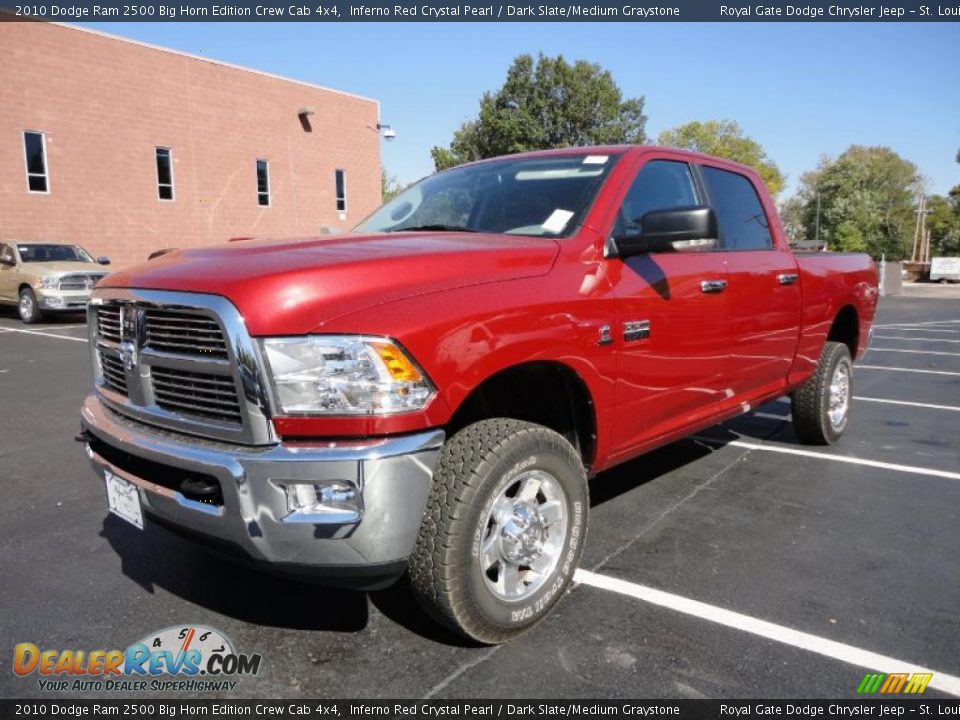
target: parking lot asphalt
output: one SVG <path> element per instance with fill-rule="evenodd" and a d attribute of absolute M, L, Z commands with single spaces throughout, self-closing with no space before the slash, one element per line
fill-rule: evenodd
<path fill-rule="evenodd" d="M 721 697 L 853 697 L 866 670 L 934 672 L 926 697 L 960 696 L 960 300 L 943 297 L 883 298 L 871 351 L 856 365 L 852 422 L 840 444 L 827 448 L 802 446 L 791 429 L 789 401 L 782 400 L 599 475 L 592 481 L 590 526 L 578 584 L 545 622 L 507 646 L 473 647 L 432 626 L 401 586 L 370 594 L 327 589 L 235 566 L 153 526 L 142 532 L 106 513 L 104 492 L 76 441 L 78 409 L 89 385 L 89 360 L 82 317 L 24 328 L 10 311 L 0 313 L 0 605 L 0 697 L 58 697 L 40 690 L 36 675 L 18 679 L 9 669 L 15 642 L 60 649 L 121 649 L 149 633 L 170 626 L 200 624 L 221 630 L 240 651 L 263 655 L 261 673 L 243 679 L 229 697 L 409 698 Z M 70 692 L 60 697 L 110 695 Z"/>

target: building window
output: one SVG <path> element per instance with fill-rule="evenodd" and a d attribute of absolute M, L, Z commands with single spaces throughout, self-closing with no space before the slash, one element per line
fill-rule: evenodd
<path fill-rule="evenodd" d="M 257 192 L 258 204 L 261 206 L 270 206 L 269 171 L 268 160 L 256 160 Z"/>
<path fill-rule="evenodd" d="M 346 211 L 347 207 L 345 180 L 345 171 L 341 169 L 337 169 L 335 172 L 336 207 L 338 211 Z"/>
<path fill-rule="evenodd" d="M 30 131 L 24 131 L 23 135 L 28 189 L 30 192 L 45 193 L 49 192 L 49 188 L 45 147 L 45 137 L 43 133 Z"/>
<path fill-rule="evenodd" d="M 156 147 L 155 151 L 156 155 L 156 159 L 158 190 L 158 199 L 165 201 L 170 201 L 174 200 L 174 192 L 172 162 L 172 151 L 168 148 L 160 147 Z"/>

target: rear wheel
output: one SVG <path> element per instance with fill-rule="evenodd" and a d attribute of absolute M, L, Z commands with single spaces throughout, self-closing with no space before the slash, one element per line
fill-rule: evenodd
<path fill-rule="evenodd" d="M 509 419 L 495 419 L 478 422 L 460 431 L 446 443 L 436 470 L 432 490 L 410 566 L 411 583 L 420 604 L 438 621 L 473 639 L 485 643 L 502 643 L 535 624 L 548 613 L 569 585 L 582 551 L 588 503 L 586 475 L 579 455 L 566 439 L 546 427 Z"/>
<path fill-rule="evenodd" d="M 32 289 L 28 288 L 22 288 L 19 294 L 18 311 L 21 321 L 27 324 L 33 324 L 38 322 L 43 318 L 35 295 Z"/>
<path fill-rule="evenodd" d="M 809 444 L 832 444 L 840 438 L 848 423 L 852 397 L 852 361 L 849 349 L 843 343 L 827 342 L 824 347 L 815 373 L 792 394 L 792 413 L 794 428 L 800 439 Z"/>

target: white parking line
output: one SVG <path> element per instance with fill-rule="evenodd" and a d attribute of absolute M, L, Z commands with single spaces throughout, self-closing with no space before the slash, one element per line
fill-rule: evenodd
<path fill-rule="evenodd" d="M 66 325 L 46 326 L 44 331 L 50 332 L 54 332 L 62 330 L 70 330 L 82 328 L 87 328 L 86 324 L 64 324 Z"/>
<path fill-rule="evenodd" d="M 960 339 L 933 338 L 927 337 L 914 337 L 881 335 L 873 335 L 874 340 L 878 339 L 902 341 L 923 342 L 952 343 L 960 343 Z"/>
<path fill-rule="evenodd" d="M 774 420 L 783 421 L 787 421 L 791 420 L 792 416 L 788 414 L 784 416 L 771 413 L 761 412 L 755 412 L 751 414 L 754 417 Z"/>
<path fill-rule="evenodd" d="M 894 323 L 876 325 L 872 326 L 876 329 L 883 328 L 904 328 L 923 327 L 947 325 L 955 325 L 960 323 L 960 320 L 939 320 L 935 321 L 929 321 L 914 323 Z"/>
<path fill-rule="evenodd" d="M 85 343 L 87 342 L 87 338 L 78 338 L 45 332 L 23 329 L 5 328 L 0 328 L 0 333 L 20 333 L 40 336 Z"/>
<path fill-rule="evenodd" d="M 960 353 L 941 351 L 915 350 L 911 349 L 905 349 L 885 348 L 871 346 L 868 351 L 873 352 L 890 352 L 916 354 L 921 354 L 947 356 L 955 356 L 960 355 Z"/>
<path fill-rule="evenodd" d="M 870 370 L 882 370 L 915 373 L 930 374 L 952 376 L 960 376 L 960 372 L 904 368 L 885 366 L 864 365 L 858 364 L 855 366 L 857 370 L 865 369 Z"/>
<path fill-rule="evenodd" d="M 853 400 L 868 402 L 889 404 L 940 410 L 960 412 L 960 407 L 923 403 L 912 402 L 859 396 L 853 396 Z"/>
<path fill-rule="evenodd" d="M 694 436 L 694 440 L 715 445 L 730 446 L 762 451 L 813 458 L 914 474 L 960 480 L 960 472 L 955 472 L 879 461 L 856 457 L 838 455 L 815 451 L 777 445 L 756 443 L 739 440 L 724 440 L 699 436 Z"/>
<path fill-rule="evenodd" d="M 922 333 L 944 334 L 955 335 L 960 334 L 960 330 L 948 329 L 915 328 L 914 328 L 888 328 L 881 331 L 883 332 L 899 332 Z"/>
<path fill-rule="evenodd" d="M 857 666 L 886 673 L 933 673 L 929 686 L 954 696 L 960 696 L 960 677 L 955 676 L 787 627 L 678 595 L 578 568 L 574 575 L 574 581 L 580 584 L 610 591 L 774 641 Z"/>

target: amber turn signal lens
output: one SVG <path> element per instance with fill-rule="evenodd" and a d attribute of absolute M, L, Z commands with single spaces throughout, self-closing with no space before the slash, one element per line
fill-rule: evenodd
<path fill-rule="evenodd" d="M 394 381 L 413 382 L 418 382 L 422 379 L 422 375 L 406 356 L 393 345 L 388 343 L 373 342 L 369 345 L 375 349 Z"/>

